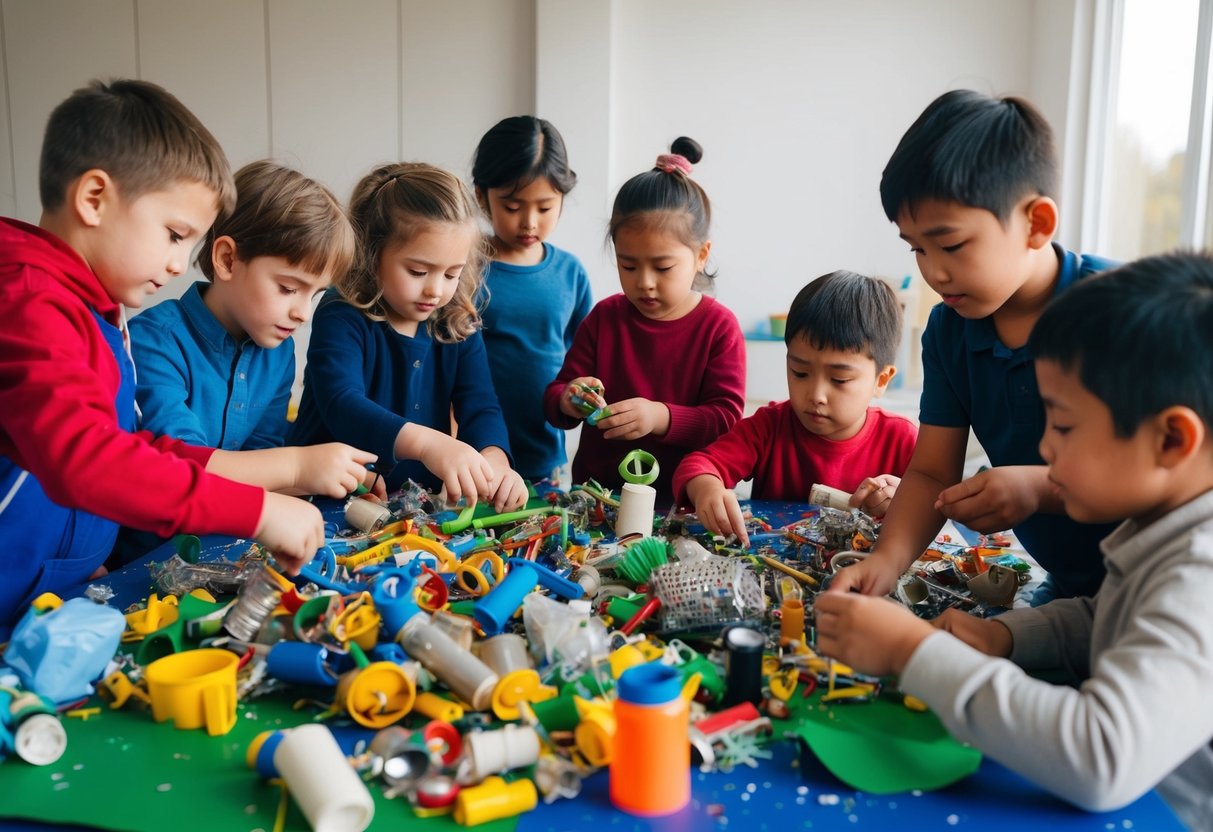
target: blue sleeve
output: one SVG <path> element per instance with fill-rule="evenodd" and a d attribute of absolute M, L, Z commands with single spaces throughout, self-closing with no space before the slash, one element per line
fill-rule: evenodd
<path fill-rule="evenodd" d="M 396 439 L 407 420 L 369 398 L 363 369 L 373 364 L 377 346 L 372 328 L 373 323 L 354 307 L 336 297 L 326 298 L 314 316 L 308 354 L 308 375 L 309 395 L 323 424 L 334 439 L 376 454 L 380 460 L 398 461 L 395 452 Z"/>
<path fill-rule="evenodd" d="M 949 377 L 949 369 L 954 369 L 967 353 L 962 332 L 950 333 L 946 316 L 952 312 L 941 304 L 933 308 L 922 337 L 923 389 L 920 401 L 919 423 L 943 427 L 970 427 L 970 415 Z"/>
<path fill-rule="evenodd" d="M 574 311 L 569 321 L 564 336 L 565 348 L 566 352 L 571 348 L 577 330 L 589 313 L 593 305 L 591 290 L 587 273 L 582 265 L 578 261 L 574 279 L 575 301 Z"/>
<path fill-rule="evenodd" d="M 291 350 L 289 359 L 285 364 L 282 375 L 277 381 L 276 392 L 261 419 L 242 446 L 241 450 L 249 450 L 280 447 L 285 444 L 288 427 L 288 409 L 292 386 L 295 378 L 295 367 L 294 344 L 287 342 L 277 348 Z"/>
<path fill-rule="evenodd" d="M 480 451 L 492 446 L 499 447 L 512 459 L 505 422 L 492 382 L 482 335 L 476 332 L 458 345 L 443 345 L 447 349 L 458 349 L 458 360 L 451 397 L 458 429 L 458 438 Z"/>
<path fill-rule="evenodd" d="M 172 437 L 193 445 L 214 447 L 218 437 L 209 437 L 202 420 L 188 406 L 191 378 L 189 361 L 180 343 L 167 329 L 141 317 L 135 317 L 129 323 L 132 358 L 136 367 L 137 381 L 136 399 L 141 413 L 140 426 L 156 435 Z"/>

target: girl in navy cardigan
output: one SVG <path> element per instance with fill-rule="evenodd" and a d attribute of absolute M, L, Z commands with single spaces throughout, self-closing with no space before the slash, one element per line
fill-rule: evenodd
<path fill-rule="evenodd" d="M 448 500 L 491 501 L 499 512 L 525 503 L 528 489 L 513 469 L 506 429 L 490 376 L 474 298 L 483 278 L 484 243 L 477 224 L 478 208 L 466 186 L 452 173 L 420 162 L 383 165 L 362 179 L 351 198 L 350 215 L 360 242 L 360 261 L 323 300 L 314 318 L 300 412 L 291 434 L 292 442 L 306 444 L 337 439 L 378 453 L 381 467 L 390 459 L 395 466 L 384 472 L 390 491 L 412 479 L 433 490 L 444 488 Z"/>

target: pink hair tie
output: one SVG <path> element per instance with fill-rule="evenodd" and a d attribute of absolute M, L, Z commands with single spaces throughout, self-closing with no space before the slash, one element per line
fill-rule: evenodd
<path fill-rule="evenodd" d="M 692 172 L 692 165 L 687 158 L 679 154 L 660 154 L 656 160 L 655 167 L 660 170 L 667 173 L 673 173 L 678 170 L 685 175 L 689 176 Z"/>

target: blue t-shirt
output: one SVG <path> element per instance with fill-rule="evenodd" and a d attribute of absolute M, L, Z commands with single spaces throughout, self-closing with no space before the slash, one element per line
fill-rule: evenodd
<path fill-rule="evenodd" d="M 593 305 L 588 277 L 582 264 L 574 255 L 545 243 L 543 259 L 537 265 L 523 266 L 493 261 L 485 277 L 490 299 L 483 313 L 483 335 L 493 381 L 504 415 L 518 471 L 527 479 L 542 480 L 567 460 L 563 431 L 547 423 L 543 411 L 543 396 L 547 385 L 557 376 L 576 331 Z"/>
<path fill-rule="evenodd" d="M 992 318 L 966 319 L 941 303 L 933 309 L 922 338 L 924 385 L 920 407 L 921 424 L 959 428 L 971 427 L 993 466 L 1044 465 L 1039 449 L 1045 426 L 1044 410 L 1037 385 L 1034 364 L 1026 346 L 1010 350 L 997 337 Z M 1022 544 L 1052 577 L 1063 595 L 1094 595 L 1106 573 L 1098 542 L 1115 528 L 1115 524 L 1080 524 L 1063 515 L 1036 513 L 1013 529 Z M 1116 262 L 1089 255 L 1077 255 L 1053 244 L 1061 265 L 1055 296 L 1084 276 L 1115 267 Z"/>
<path fill-rule="evenodd" d="M 180 300 L 163 302 L 135 316 L 129 323 L 131 350 L 137 373 L 137 400 L 141 413 L 141 427 L 158 435 L 166 435 L 193 444 L 227 450 L 245 450 L 282 446 L 288 426 L 287 409 L 296 371 L 292 339 L 268 350 L 247 339 L 238 344 L 204 303 L 202 292 L 210 284 L 194 282 Z"/>
<path fill-rule="evenodd" d="M 404 424 L 415 423 L 451 435 L 451 409 L 458 425 L 458 438 L 480 452 L 493 445 L 510 454 L 508 436 L 490 377 L 482 338 L 479 332 L 456 344 L 435 342 L 422 324 L 413 338 L 399 334 L 385 321 L 373 321 L 330 289 L 314 315 L 305 376 L 305 386 L 299 414 L 289 434 L 290 444 L 307 445 L 338 440 L 378 455 L 377 469 L 385 476 L 388 490 L 396 490 L 409 478 L 435 491 L 442 485 L 418 460 L 396 460 L 395 441 Z"/>

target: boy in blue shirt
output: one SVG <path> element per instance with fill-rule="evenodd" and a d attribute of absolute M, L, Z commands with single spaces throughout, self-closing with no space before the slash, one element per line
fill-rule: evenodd
<path fill-rule="evenodd" d="M 883 595 L 891 591 L 902 573 L 923 552 L 947 517 L 983 533 L 1013 528 L 1021 543 L 1051 576 L 1034 602 L 1058 596 L 1091 595 L 1105 574 L 1097 542 L 1113 529 L 1109 524 L 1081 525 L 1067 518 L 1050 488 L 1038 447 L 1044 428 L 1044 413 L 1026 344 L 1031 328 L 1052 298 L 1083 277 L 1112 265 L 1103 259 L 1068 252 L 1051 241 L 1058 225 L 1056 153 L 1049 124 L 1027 101 L 1011 97 L 998 99 L 958 89 L 936 98 L 904 135 L 884 171 L 880 189 L 884 210 L 916 255 L 924 279 L 944 300 L 933 309 L 923 337 L 924 386 L 920 412 L 920 431 L 915 453 L 890 507 L 874 555 L 839 573 L 833 587 Z M 970 426 L 994 467 L 961 481 Z"/>
<path fill-rule="evenodd" d="M 137 397 L 143 428 L 188 442 L 229 450 L 282 447 L 288 426 L 287 409 L 295 374 L 294 330 L 309 322 L 315 303 L 334 278 L 351 267 L 355 252 L 354 235 L 342 208 L 327 188 L 298 172 L 266 159 L 247 165 L 236 173 L 237 208 L 228 216 L 220 218 L 208 234 L 196 263 L 210 283 L 194 283 L 180 300 L 162 303 L 131 319 L 132 354 L 138 369 Z"/>

